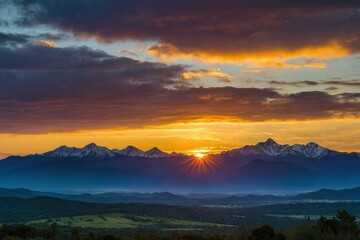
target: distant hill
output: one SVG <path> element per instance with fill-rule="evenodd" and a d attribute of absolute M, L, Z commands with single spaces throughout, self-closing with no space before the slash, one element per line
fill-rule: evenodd
<path fill-rule="evenodd" d="M 360 201 L 360 187 L 355 187 L 357 188 L 348 189 L 336 190 L 326 189 L 322 189 L 314 192 L 304 193 L 298 195 L 293 198 L 293 199 L 306 200 L 304 199 L 321 200 L 356 200 Z"/>
<path fill-rule="evenodd" d="M 58 198 L 66 200 L 72 200 L 88 202 L 97 203 L 140 203 L 155 204 L 178 205 L 200 205 L 201 201 L 197 199 L 188 198 L 183 196 L 177 195 L 167 192 L 143 193 L 129 192 L 131 193 L 120 193 L 112 192 L 92 194 L 88 193 L 80 194 L 63 194 L 51 192 L 32 191 L 28 189 L 18 188 L 16 189 L 0 188 L 0 197 L 12 197 L 23 198 L 46 197 L 51 197 Z"/>
<path fill-rule="evenodd" d="M 4 188 L 0 188 L 0 197 L 15 197 L 26 198 L 30 198 L 38 196 L 43 196 L 58 195 L 54 193 L 49 193 L 34 191 L 30 191 L 32 190 L 22 188 L 12 189 Z"/>

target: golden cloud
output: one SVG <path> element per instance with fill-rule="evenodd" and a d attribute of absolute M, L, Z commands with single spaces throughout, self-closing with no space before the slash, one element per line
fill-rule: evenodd
<path fill-rule="evenodd" d="M 38 45 L 49 47 L 56 47 L 56 43 L 54 41 L 48 40 L 37 40 L 36 43 Z"/>
<path fill-rule="evenodd" d="M 185 80 L 194 80 L 200 78 L 200 77 L 209 76 L 217 78 L 219 81 L 224 82 L 230 82 L 230 79 L 232 76 L 223 72 L 219 69 L 201 69 L 197 70 L 184 71 L 182 75 Z"/>
<path fill-rule="evenodd" d="M 164 43 L 160 43 L 147 49 L 147 52 L 165 61 L 171 61 L 179 59 L 188 59 L 211 64 L 220 63 L 229 63 L 233 64 L 246 65 L 252 68 L 283 68 L 298 69 L 306 67 L 307 68 L 322 68 L 326 67 L 326 63 L 322 62 L 309 62 L 308 60 L 314 59 L 323 60 L 321 61 L 344 57 L 350 54 L 350 51 L 340 44 L 339 42 L 333 40 L 322 46 L 309 46 L 294 50 L 284 49 L 278 49 L 262 51 L 235 51 L 231 52 L 209 51 L 194 49 L 182 49 L 170 44 Z M 291 60 L 300 60 L 302 59 L 306 59 L 305 63 L 298 64 L 290 63 Z"/>

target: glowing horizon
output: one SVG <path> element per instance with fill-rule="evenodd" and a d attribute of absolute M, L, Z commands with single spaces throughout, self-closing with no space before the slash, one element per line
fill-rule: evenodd
<path fill-rule="evenodd" d="M 280 144 L 289 144 L 315 142 L 324 147 L 339 151 L 350 152 L 360 152 L 360 143 L 357 137 L 360 133 L 360 130 L 356 127 L 360 125 L 360 120 L 355 119 L 351 120 L 323 120 L 309 121 L 248 123 L 226 122 L 206 122 L 184 123 L 172 124 L 163 126 L 134 129 L 116 129 L 84 131 L 69 133 L 27 134 L 0 134 L 0 153 L 8 149 L 8 154 L 3 154 L 3 157 L 10 155 L 24 155 L 36 153 L 41 153 L 52 150 L 62 145 L 81 147 L 92 142 L 110 149 L 115 148 L 123 148 L 130 145 L 147 150 L 155 146 L 168 153 L 175 152 L 183 153 L 193 155 L 200 152 L 206 154 L 217 153 L 250 144 L 255 144 L 259 142 L 264 141 L 268 138 L 272 138 Z M 325 138 L 330 130 L 332 137 Z M 309 128 L 313 128 L 312 132 L 305 132 Z M 254 135 L 254 129 L 258 131 Z M 270 127 L 274 131 L 269 131 Z M 347 139 L 353 139 L 351 142 Z"/>

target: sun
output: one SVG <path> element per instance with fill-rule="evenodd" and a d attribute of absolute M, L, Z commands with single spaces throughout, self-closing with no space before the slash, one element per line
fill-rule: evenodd
<path fill-rule="evenodd" d="M 209 154 L 210 150 L 208 149 L 197 149 L 192 151 L 191 157 L 188 158 L 184 163 L 184 164 L 186 171 L 190 173 L 190 175 L 199 175 L 205 174 L 210 170 L 214 170 L 215 164 L 213 160 Z"/>
<path fill-rule="evenodd" d="M 197 159 L 199 160 L 203 160 L 208 156 L 209 150 L 207 149 L 196 149 L 192 151 L 191 151 L 193 156 Z"/>
<path fill-rule="evenodd" d="M 199 159 L 203 159 L 206 155 L 205 153 L 197 152 L 199 153 L 196 153 L 193 155 Z"/>

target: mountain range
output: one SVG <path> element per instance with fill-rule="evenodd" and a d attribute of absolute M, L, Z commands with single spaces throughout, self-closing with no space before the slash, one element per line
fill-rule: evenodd
<path fill-rule="evenodd" d="M 113 149 L 111 150 L 105 147 L 99 146 L 94 143 L 92 143 L 82 147 L 84 148 L 69 147 L 65 145 L 59 147 L 52 151 L 47 152 L 42 155 L 52 157 L 76 157 L 83 158 L 88 157 L 107 158 L 111 158 L 120 155 L 132 157 L 143 157 L 147 158 L 162 157 L 169 157 L 178 155 L 177 153 L 173 153 L 169 154 L 162 151 L 155 147 L 147 151 L 143 151 L 133 146 L 129 146 L 121 150 L 117 149 Z"/>
<path fill-rule="evenodd" d="M 46 153 L 23 156 L 10 156 L 0 161 L 0 187 L 8 187 L 17 188 L 21 187 L 44 191 L 82 191 L 86 192 L 97 191 L 129 191 L 152 192 L 170 191 L 178 193 L 185 192 L 205 192 L 209 193 L 250 192 L 296 192 L 314 190 L 321 188 L 347 188 L 360 185 L 360 157 L 359 153 L 338 152 L 321 146 L 315 143 L 287 145 L 277 144 L 272 138 L 254 145 L 250 145 L 216 154 L 207 155 L 202 161 L 195 157 L 183 154 L 164 152 L 155 147 L 147 151 L 143 151 L 132 146 L 121 149 L 109 149 L 92 143 L 81 148 L 62 146 Z"/>
<path fill-rule="evenodd" d="M 298 144 L 290 145 L 287 144 L 283 145 L 277 144 L 273 139 L 269 138 L 265 142 L 261 142 L 255 145 L 247 145 L 243 147 L 227 151 L 221 153 L 221 155 L 228 155 L 232 157 L 241 157 L 265 155 L 271 157 L 291 157 L 289 156 L 305 158 L 322 159 L 330 157 L 334 157 L 347 153 L 332 150 L 323 147 L 313 142 L 311 142 L 305 145 Z M 170 154 L 162 151 L 156 147 L 154 147 L 148 151 L 144 151 L 130 145 L 123 149 L 113 149 L 111 150 L 105 147 L 96 145 L 94 142 L 81 148 L 71 147 L 64 145 L 41 155 L 52 157 L 78 157 L 82 158 L 87 157 L 110 158 L 120 155 L 126 156 L 151 158 L 158 157 L 169 157 L 183 155 L 174 152 Z M 359 153 L 349 153 L 359 156 Z"/>

